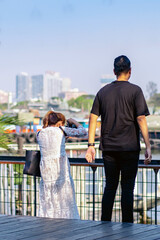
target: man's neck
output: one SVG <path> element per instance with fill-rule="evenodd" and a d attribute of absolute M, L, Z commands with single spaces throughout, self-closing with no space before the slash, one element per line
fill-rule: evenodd
<path fill-rule="evenodd" d="M 121 78 L 117 78 L 117 81 L 128 81 L 128 79 Z"/>
<path fill-rule="evenodd" d="M 128 81 L 130 77 L 130 76 L 127 72 L 126 74 L 124 73 L 120 74 L 122 75 L 117 76 L 117 81 Z"/>
<path fill-rule="evenodd" d="M 128 81 L 129 79 L 129 78 L 128 74 L 123 74 L 117 77 L 117 81 Z"/>

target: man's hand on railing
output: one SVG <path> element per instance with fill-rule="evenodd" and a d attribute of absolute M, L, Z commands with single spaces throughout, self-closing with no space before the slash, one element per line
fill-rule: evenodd
<path fill-rule="evenodd" d="M 147 165 L 151 162 L 152 158 L 151 152 L 151 148 L 149 147 L 150 148 L 146 148 L 145 157 L 144 164 Z"/>
<path fill-rule="evenodd" d="M 88 162 L 91 163 L 95 160 L 95 150 L 94 146 L 89 146 L 86 153 L 85 157 Z"/>

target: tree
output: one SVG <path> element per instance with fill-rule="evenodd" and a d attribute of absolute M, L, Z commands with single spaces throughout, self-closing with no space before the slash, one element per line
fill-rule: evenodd
<path fill-rule="evenodd" d="M 149 81 L 146 87 L 146 89 L 149 95 L 149 98 L 153 97 L 157 92 L 157 84 L 154 82 L 150 81 L 150 83 Z"/>
<path fill-rule="evenodd" d="M 6 110 L 8 106 L 8 104 L 6 103 L 2 103 L 4 104 L 0 104 L 0 110 Z"/>
<path fill-rule="evenodd" d="M 153 95 L 148 102 L 150 105 L 154 105 L 156 107 L 160 107 L 160 93 L 157 93 Z"/>
<path fill-rule="evenodd" d="M 91 107 L 92 107 L 93 101 L 95 96 L 93 95 L 84 95 L 80 96 L 78 98 L 74 99 L 73 98 L 68 101 L 68 105 L 72 107 L 74 107 L 88 111 L 90 111 Z"/>
<path fill-rule="evenodd" d="M 22 102 L 18 102 L 14 107 L 13 105 L 12 109 L 17 108 L 26 109 L 28 106 L 29 101 L 20 101 Z"/>

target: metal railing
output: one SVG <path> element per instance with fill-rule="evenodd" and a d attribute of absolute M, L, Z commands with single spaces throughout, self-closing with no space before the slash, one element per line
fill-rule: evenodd
<path fill-rule="evenodd" d="M 23 175 L 23 166 L 25 162 L 25 157 L 0 156 L 0 214 L 27 215 L 36 216 L 38 211 L 39 203 L 39 184 L 40 178 L 31 176 Z M 91 164 L 87 163 L 84 158 L 69 158 L 71 166 L 71 171 L 75 186 L 76 195 L 76 199 L 81 219 L 92 220 L 100 220 L 101 216 L 101 203 L 103 192 L 105 185 L 105 176 L 102 159 L 96 159 L 95 163 Z M 150 165 L 144 165 L 142 160 L 139 160 L 139 166 L 136 180 L 134 198 L 134 217 L 135 223 L 139 223 L 160 224 L 160 177 L 159 173 L 160 165 L 160 161 L 154 159 Z M 112 218 L 113 221 L 121 221 L 121 208 L 120 206 L 121 190 L 119 185 L 116 196 L 114 206 Z"/>

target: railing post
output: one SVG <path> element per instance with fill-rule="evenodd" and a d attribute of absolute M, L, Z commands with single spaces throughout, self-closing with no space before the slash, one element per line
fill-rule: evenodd
<path fill-rule="evenodd" d="M 14 215 L 16 214 L 16 208 L 15 197 L 15 193 L 14 178 L 14 173 L 13 164 L 9 164 L 10 178 L 10 182 L 11 196 L 11 205 L 12 213 L 11 211 L 12 215 Z"/>
<path fill-rule="evenodd" d="M 74 150 L 70 149 L 70 158 L 73 158 L 73 151 Z"/>
<path fill-rule="evenodd" d="M 26 186 L 27 184 L 27 180 L 26 176 L 23 176 L 22 183 L 22 213 L 24 216 L 27 215 L 27 191 L 25 190 L 27 190 Z"/>
<path fill-rule="evenodd" d="M 146 185 L 147 181 L 147 178 L 146 173 L 147 175 L 146 169 L 143 169 L 142 173 L 143 175 L 143 191 L 142 189 L 143 193 L 142 192 L 143 196 L 142 194 L 143 198 L 143 223 L 146 224 L 147 222 L 147 183 Z"/>
<path fill-rule="evenodd" d="M 157 226 L 157 176 L 159 169 L 154 169 L 155 175 L 155 223 Z"/>
<path fill-rule="evenodd" d="M 36 192 L 37 192 L 36 180 L 36 176 L 34 176 L 34 216 L 36 216 L 36 212 L 37 200 Z"/>
<path fill-rule="evenodd" d="M 94 222 L 95 218 L 95 174 L 97 167 L 91 166 L 91 167 L 93 171 L 93 218 L 92 218 Z"/>

